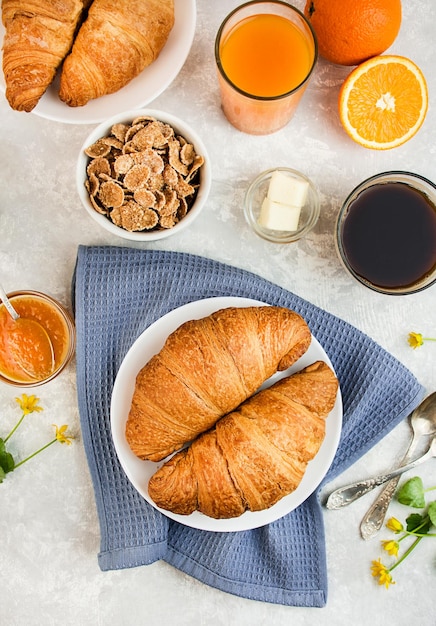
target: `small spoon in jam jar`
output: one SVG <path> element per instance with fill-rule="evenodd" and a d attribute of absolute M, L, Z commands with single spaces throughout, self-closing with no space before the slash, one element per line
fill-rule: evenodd
<path fill-rule="evenodd" d="M 0 284 L 0 298 L 14 322 L 8 337 L 8 347 L 16 362 L 30 379 L 34 381 L 41 380 L 48 377 L 54 371 L 55 359 L 53 347 L 50 337 L 44 327 L 37 321 L 33 319 L 21 317 L 9 300 L 5 291 Z"/>

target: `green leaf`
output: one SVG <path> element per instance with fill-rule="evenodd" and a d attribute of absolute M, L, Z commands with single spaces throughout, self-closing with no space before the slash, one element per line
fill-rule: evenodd
<path fill-rule="evenodd" d="M 408 480 L 399 490 L 397 496 L 397 500 L 402 504 L 416 508 L 424 508 L 425 504 L 424 489 L 421 477 L 415 477 Z"/>
<path fill-rule="evenodd" d="M 2 483 L 6 475 L 6 474 L 1 466 L 0 467 L 0 483 Z"/>
<path fill-rule="evenodd" d="M 407 524 L 407 531 L 412 532 L 418 527 L 419 527 L 423 520 L 423 516 L 417 513 L 414 513 L 408 516 L 406 520 Z"/>
<path fill-rule="evenodd" d="M 15 462 L 13 457 L 10 453 L 5 450 L 1 451 L 0 452 L 0 466 L 5 474 L 14 470 L 15 466 Z"/>
<path fill-rule="evenodd" d="M 424 517 L 417 513 L 412 513 L 406 520 L 407 525 L 406 527 L 408 532 L 417 532 L 421 534 L 425 534 L 429 531 L 431 524 L 429 517 Z"/>
<path fill-rule="evenodd" d="M 5 451 L 5 444 L 3 439 L 1 437 L 0 440 L 0 453 L 4 451 Z"/>
<path fill-rule="evenodd" d="M 436 527 L 436 501 L 434 501 L 430 503 L 428 509 L 428 515 L 431 521 L 432 525 Z"/>

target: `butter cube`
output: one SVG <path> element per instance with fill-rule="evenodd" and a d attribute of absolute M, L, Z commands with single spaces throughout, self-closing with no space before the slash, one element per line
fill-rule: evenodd
<path fill-rule="evenodd" d="M 268 190 L 267 197 L 272 201 L 286 205 L 290 205 L 296 207 L 301 207 L 305 204 L 309 186 L 307 181 L 295 179 L 285 174 L 278 170 L 275 170 L 272 174 Z"/>
<path fill-rule="evenodd" d="M 258 220 L 258 224 L 262 227 L 267 229 L 281 231 L 296 231 L 298 227 L 300 212 L 300 207 L 280 203 L 266 197 L 263 202 Z"/>

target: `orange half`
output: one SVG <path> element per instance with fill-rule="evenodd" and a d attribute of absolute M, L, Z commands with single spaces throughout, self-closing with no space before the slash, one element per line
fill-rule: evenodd
<path fill-rule="evenodd" d="M 383 150 L 396 147 L 406 142 L 417 133 L 424 121 L 428 107 L 428 89 L 423 73 L 412 61 L 404 57 L 392 55 L 381 55 L 364 62 L 351 72 L 343 84 L 339 96 L 339 113 L 341 122 L 345 130 L 352 139 L 366 148 Z"/>

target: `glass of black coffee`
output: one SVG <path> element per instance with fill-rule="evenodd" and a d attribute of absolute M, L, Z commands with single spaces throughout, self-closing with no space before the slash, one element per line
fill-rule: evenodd
<path fill-rule="evenodd" d="M 436 185 L 420 175 L 401 171 L 392 171 L 376 175 L 364 181 L 353 190 L 344 202 L 337 219 L 335 240 L 338 253 L 346 269 L 362 284 L 381 293 L 393 295 L 404 295 L 418 292 L 436 283 Z"/>

